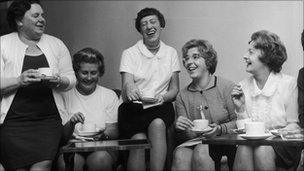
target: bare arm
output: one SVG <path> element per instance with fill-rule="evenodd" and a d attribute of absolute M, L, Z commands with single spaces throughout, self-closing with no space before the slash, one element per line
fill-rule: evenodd
<path fill-rule="evenodd" d="M 177 95 L 179 91 L 179 74 L 178 72 L 174 72 L 172 75 L 171 79 L 170 80 L 168 91 L 167 93 L 163 95 L 164 102 L 171 102 L 175 101 Z"/>
<path fill-rule="evenodd" d="M 124 102 L 130 101 L 134 101 L 139 100 L 141 96 L 138 88 L 135 84 L 134 81 L 134 77 L 133 75 L 129 73 L 123 72 L 122 74 L 121 72 L 122 80 L 122 97 Z"/>

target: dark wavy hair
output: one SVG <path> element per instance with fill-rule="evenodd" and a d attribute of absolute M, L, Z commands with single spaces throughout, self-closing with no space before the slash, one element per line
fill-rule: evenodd
<path fill-rule="evenodd" d="M 280 72 L 282 68 L 283 63 L 285 62 L 287 58 L 287 54 L 286 49 L 284 45 L 281 41 L 278 35 L 275 34 L 266 30 L 262 30 L 256 32 L 252 34 L 251 39 L 248 43 L 254 42 L 254 46 L 256 49 L 260 49 L 262 52 L 262 54 L 259 58 L 260 61 L 267 66 L 272 71 L 276 73 Z"/>
<path fill-rule="evenodd" d="M 141 32 L 141 26 L 140 28 L 141 22 L 140 24 L 141 19 L 147 16 L 154 15 L 156 15 L 157 16 L 160 23 L 160 25 L 163 29 L 164 28 L 166 23 L 165 24 L 165 20 L 163 14 L 156 9 L 154 8 L 145 8 L 143 9 L 137 13 L 137 18 L 135 20 L 135 27 L 140 34 Z"/>
<path fill-rule="evenodd" d="M 182 48 L 182 55 L 184 59 L 187 55 L 189 49 L 197 47 L 200 54 L 203 58 L 204 58 L 207 69 L 209 72 L 209 73 L 213 74 L 215 72 L 217 64 L 217 53 L 213 47 L 211 43 L 210 44 L 207 40 L 197 39 L 193 39 L 189 41 L 185 43 L 185 44 Z M 184 60 L 183 63 L 184 65 Z"/>
<path fill-rule="evenodd" d="M 41 6 L 40 0 L 14 0 L 11 4 L 8 9 L 7 15 L 7 19 L 9 26 L 13 31 L 17 31 L 17 25 L 16 21 L 18 20 L 22 20 L 26 11 L 30 10 L 32 4 L 38 4 Z"/>
<path fill-rule="evenodd" d="M 82 62 L 87 63 L 98 64 L 99 76 L 102 77 L 105 71 L 104 58 L 102 54 L 98 51 L 92 48 L 88 47 L 79 51 L 75 54 L 73 56 L 73 68 L 76 74 L 80 69 L 80 65 Z"/>

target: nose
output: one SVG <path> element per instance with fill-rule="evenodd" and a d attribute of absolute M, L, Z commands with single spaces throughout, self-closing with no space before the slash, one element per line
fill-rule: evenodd
<path fill-rule="evenodd" d="M 147 24 L 147 28 L 151 28 L 152 26 L 152 25 L 149 21 Z"/>
<path fill-rule="evenodd" d="M 249 59 L 247 53 L 243 56 L 244 61 L 245 60 Z"/>
<path fill-rule="evenodd" d="M 92 79 L 92 75 L 90 73 L 87 75 L 87 79 L 90 80 Z"/>

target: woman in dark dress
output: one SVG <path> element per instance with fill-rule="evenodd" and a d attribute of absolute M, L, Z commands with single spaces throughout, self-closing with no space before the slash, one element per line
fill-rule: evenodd
<path fill-rule="evenodd" d="M 44 34 L 45 22 L 43 10 L 38 0 L 21 0 L 12 2 L 9 8 L 7 17 L 9 25 L 16 32 L 1 36 L 1 94 L 2 100 L 1 105 L 0 126 L 0 154 L 1 162 L 6 170 L 50 170 L 52 162 L 57 152 L 62 132 L 62 123 L 66 122 L 68 117 L 64 110 L 63 100 L 60 92 L 67 90 L 73 87 L 76 79 L 72 67 L 70 54 L 62 41 L 52 36 Z M 45 67 L 49 68 L 53 71 L 53 76 L 45 77 L 37 69 Z"/>

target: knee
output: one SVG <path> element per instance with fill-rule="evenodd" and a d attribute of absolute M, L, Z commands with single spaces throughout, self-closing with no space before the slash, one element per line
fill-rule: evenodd
<path fill-rule="evenodd" d="M 114 162 L 110 154 L 106 151 L 97 151 L 99 152 L 94 152 L 87 157 L 87 161 L 86 162 L 89 167 L 96 168 L 98 168 L 102 167 L 98 165 L 103 165 L 103 167 L 107 168 L 112 166 L 113 162 Z"/>
<path fill-rule="evenodd" d="M 178 165 L 184 162 L 185 158 L 185 156 L 183 150 L 180 150 L 183 148 L 177 148 L 174 153 L 173 163 L 174 165 Z"/>
<path fill-rule="evenodd" d="M 200 147 L 196 147 L 193 152 L 193 159 L 192 159 L 194 163 L 203 163 L 205 161 L 210 161 L 211 157 L 210 158 L 209 153 L 208 146 L 204 145 L 197 145 Z"/>
<path fill-rule="evenodd" d="M 134 135 L 130 138 L 133 139 L 147 139 L 147 138 L 146 134 L 142 133 L 139 133 Z"/>
<path fill-rule="evenodd" d="M 166 129 L 166 126 L 163 120 L 159 118 L 154 119 L 152 122 L 151 122 L 149 127 L 152 127 L 153 129 L 157 128 L 158 129 Z"/>

